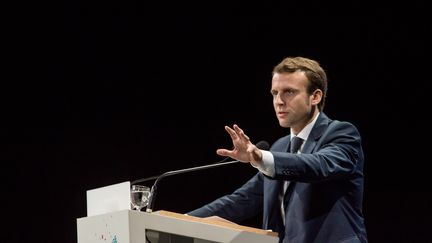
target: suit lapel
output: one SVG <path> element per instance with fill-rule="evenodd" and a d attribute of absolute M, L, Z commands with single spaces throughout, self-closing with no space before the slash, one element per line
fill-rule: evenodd
<path fill-rule="evenodd" d="M 328 124 L 330 120 L 325 114 L 321 112 L 317 120 L 308 137 L 308 138 L 303 147 L 302 152 L 308 154 L 308 153 L 312 153 L 317 143 L 317 142 L 322 135 L 328 125 Z"/>
<path fill-rule="evenodd" d="M 322 135 L 330 120 L 329 119 L 324 113 L 320 113 L 320 115 L 317 120 L 309 135 L 307 140 L 304 145 L 302 150 L 301 153 L 309 154 L 312 153 L 316 145 L 318 140 Z M 288 183 L 288 187 L 283 199 L 285 204 L 285 209 L 288 204 L 289 200 L 289 197 L 291 197 L 293 191 L 296 183 L 295 181 L 287 181 Z M 287 151 L 290 146 L 291 140 L 291 136 L 288 137 L 290 138 L 288 141 Z M 279 182 L 282 186 L 283 182 L 283 181 Z"/>

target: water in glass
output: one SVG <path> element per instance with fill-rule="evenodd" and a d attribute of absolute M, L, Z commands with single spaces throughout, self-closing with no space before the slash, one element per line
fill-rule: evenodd
<path fill-rule="evenodd" d="M 134 209 L 140 211 L 142 211 L 140 210 L 148 205 L 148 204 L 150 193 L 150 188 L 145 186 L 139 185 L 132 185 L 131 190 L 131 201 L 132 209 Z"/>

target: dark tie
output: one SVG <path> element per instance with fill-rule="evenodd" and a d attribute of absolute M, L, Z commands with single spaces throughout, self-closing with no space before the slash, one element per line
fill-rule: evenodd
<path fill-rule="evenodd" d="M 300 149 L 301 146 L 303 142 L 303 139 L 299 137 L 295 136 L 294 136 L 291 141 L 290 148 L 290 152 L 293 153 L 297 153 Z"/>
<path fill-rule="evenodd" d="M 281 213 L 282 219 L 285 225 L 285 207 L 284 200 L 286 191 L 290 189 L 288 189 L 286 188 L 291 186 L 291 189 L 292 190 L 293 183 L 289 183 L 289 185 L 287 181 L 283 181 L 281 190 L 282 189 L 279 196 L 281 205 Z M 291 139 L 290 148 L 290 153 L 298 153 L 304 140 L 302 138 L 295 136 Z"/>

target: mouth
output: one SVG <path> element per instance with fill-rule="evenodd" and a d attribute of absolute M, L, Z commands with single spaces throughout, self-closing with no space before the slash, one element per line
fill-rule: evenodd
<path fill-rule="evenodd" d="M 282 118 L 286 117 L 288 114 L 288 112 L 277 112 L 277 117 Z"/>

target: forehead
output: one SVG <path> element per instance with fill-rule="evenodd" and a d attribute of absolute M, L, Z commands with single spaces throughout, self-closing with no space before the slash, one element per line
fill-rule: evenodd
<path fill-rule="evenodd" d="M 304 72 L 300 70 L 297 71 L 292 73 L 275 73 L 272 78 L 272 90 L 274 90 L 286 88 L 292 88 L 302 90 L 302 89 L 306 89 L 308 82 L 308 80 Z"/>

